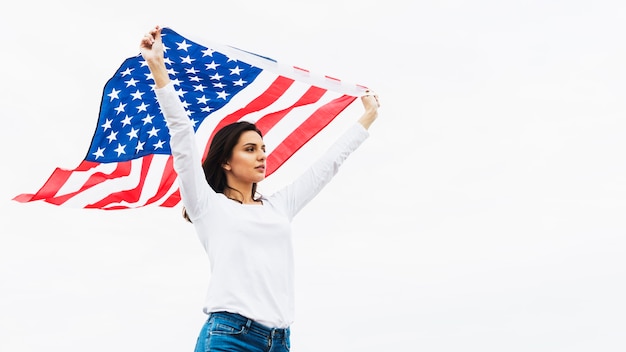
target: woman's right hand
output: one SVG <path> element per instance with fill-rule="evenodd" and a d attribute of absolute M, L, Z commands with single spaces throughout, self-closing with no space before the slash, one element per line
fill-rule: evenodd
<path fill-rule="evenodd" d="M 156 59 L 157 60 L 163 57 L 163 46 L 161 38 L 161 29 L 158 25 L 145 34 L 140 43 L 141 54 L 146 61 L 149 62 Z"/>
<path fill-rule="evenodd" d="M 146 34 L 145 34 L 140 43 L 141 56 L 145 59 L 152 74 L 157 88 L 163 87 L 169 83 L 169 76 L 164 61 L 164 49 L 161 36 L 161 27 L 157 25 Z"/>

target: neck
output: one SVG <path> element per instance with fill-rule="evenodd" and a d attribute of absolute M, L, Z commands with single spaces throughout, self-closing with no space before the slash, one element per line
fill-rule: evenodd
<path fill-rule="evenodd" d="M 252 185 L 249 187 L 243 188 L 237 188 L 233 187 L 224 189 L 224 195 L 228 198 L 243 204 L 252 204 L 258 202 L 253 199 L 252 190 Z"/>

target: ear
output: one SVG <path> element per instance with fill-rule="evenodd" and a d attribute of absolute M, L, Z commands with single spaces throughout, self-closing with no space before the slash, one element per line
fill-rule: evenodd
<path fill-rule="evenodd" d="M 226 162 L 222 164 L 222 168 L 226 170 L 226 171 L 230 171 L 231 169 L 231 167 L 229 163 L 227 162 Z"/>

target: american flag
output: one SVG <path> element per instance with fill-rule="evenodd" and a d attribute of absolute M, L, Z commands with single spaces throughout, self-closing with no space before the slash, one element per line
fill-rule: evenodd
<path fill-rule="evenodd" d="M 268 150 L 266 176 L 270 176 L 305 144 L 336 118 L 366 90 L 364 86 L 346 83 L 328 76 L 316 75 L 309 71 L 295 66 L 284 65 L 272 59 L 232 47 L 218 44 L 201 45 L 182 36 L 169 28 L 162 28 L 166 64 L 169 74 L 194 125 L 198 147 L 206 154 L 213 132 L 225 125 L 240 120 L 255 122 L 263 134 Z M 180 197 L 169 144 L 169 133 L 154 93 L 154 83 L 148 68 L 140 54 L 126 59 L 104 88 L 97 125 L 86 156 L 74 170 L 56 168 L 42 187 L 34 194 L 20 194 L 13 199 L 19 202 L 42 201 L 61 206 L 111 210 L 143 207 L 151 205 L 173 207 L 179 203 Z"/>

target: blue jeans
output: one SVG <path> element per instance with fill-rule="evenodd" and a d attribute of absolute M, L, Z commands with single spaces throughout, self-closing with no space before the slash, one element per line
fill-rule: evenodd
<path fill-rule="evenodd" d="M 216 312 L 210 314 L 199 335 L 194 352 L 288 352 L 290 349 L 290 329 L 270 328 L 238 314 L 226 312 Z"/>

